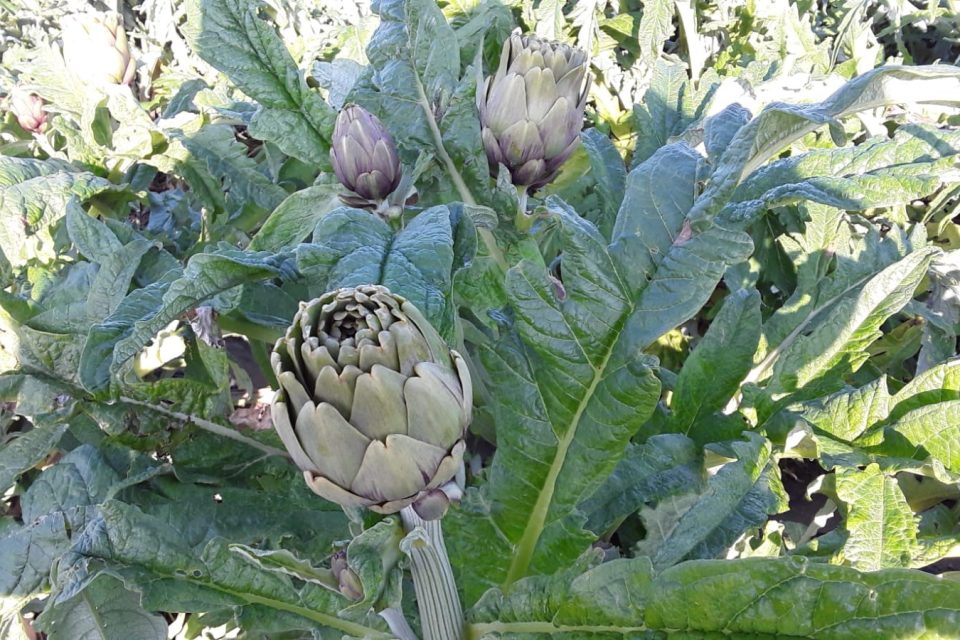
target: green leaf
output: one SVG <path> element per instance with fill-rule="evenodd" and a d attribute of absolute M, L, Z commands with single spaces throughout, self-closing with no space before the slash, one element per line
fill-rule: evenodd
<path fill-rule="evenodd" d="M 257 233 L 251 240 L 247 248 L 252 251 L 280 251 L 292 248 L 309 237 L 321 218 L 340 206 L 339 194 L 343 190 L 338 184 L 327 184 L 310 187 L 293 193 L 280 203 L 263 224 Z"/>
<path fill-rule="evenodd" d="M 333 591 L 338 591 L 338 585 L 330 569 L 316 567 L 308 560 L 301 558 L 287 549 L 272 550 L 258 549 L 243 544 L 235 543 L 229 545 L 229 550 L 262 569 L 288 575 L 304 581 L 317 584 Z"/>
<path fill-rule="evenodd" d="M 262 3 L 239 0 L 192 0 L 188 6 L 187 36 L 192 48 L 206 61 L 224 73 L 242 90 L 261 105 L 250 124 L 249 132 L 253 137 L 274 143 L 285 153 L 305 162 L 328 166 L 328 153 L 335 113 L 316 92 L 309 88 L 273 25 L 260 18 L 259 14 L 265 7 Z"/>
<path fill-rule="evenodd" d="M 633 115 L 636 123 L 635 130 L 640 132 L 634 152 L 631 169 L 650 158 L 656 150 L 668 144 L 669 138 L 681 134 L 696 117 L 688 102 L 691 87 L 688 80 L 686 65 L 661 59 L 654 65 L 649 87 L 643 97 L 642 101 L 634 106 Z"/>
<path fill-rule="evenodd" d="M 163 293 L 161 305 L 133 323 L 128 335 L 117 341 L 113 350 L 110 371 L 115 374 L 146 345 L 164 327 L 190 308 L 211 297 L 247 282 L 259 281 L 289 273 L 290 266 L 286 256 L 259 252 L 243 252 L 228 246 L 222 246 L 211 251 L 191 256 L 182 276 L 170 283 Z M 107 381 L 90 377 L 85 384 L 91 384 L 91 389 L 97 389 Z M 137 303 L 144 302 L 149 298 L 137 294 Z M 105 349 L 105 343 L 101 343 L 96 347 L 101 351 Z M 99 325 L 105 330 L 110 330 L 109 324 Z"/>
<path fill-rule="evenodd" d="M 70 544 L 69 530 L 70 526 L 63 512 L 56 512 L 27 525 L 6 528 L 0 538 L 0 595 L 27 595 L 35 593 L 47 582 L 53 562 L 69 550 Z"/>
<path fill-rule="evenodd" d="M 712 163 L 716 163 L 738 131 L 752 118 L 752 113 L 737 102 L 728 106 L 718 113 L 705 119 L 703 127 L 704 144 L 708 157 Z"/>
<path fill-rule="evenodd" d="M 759 343 L 761 328 L 760 297 L 755 290 L 742 289 L 727 297 L 704 337 L 684 363 L 677 380 L 671 402 L 670 430 L 689 435 L 699 443 L 710 442 L 711 434 L 696 427 L 700 418 L 721 410 L 737 392 L 741 382 L 750 370 L 751 359 Z"/>
<path fill-rule="evenodd" d="M 624 518 L 637 511 L 646 503 L 654 503 L 691 490 L 700 491 L 705 480 L 702 468 L 702 453 L 693 441 L 678 434 L 665 434 L 652 437 L 642 444 L 630 444 L 616 468 L 596 492 L 581 507 L 587 518 L 587 528 L 599 534 L 607 532 Z"/>
<path fill-rule="evenodd" d="M 267 177 L 258 167 L 256 162 L 247 156 L 248 148 L 236 139 L 234 129 L 225 125 L 208 125 L 191 135 L 182 135 L 178 138 L 195 158 L 205 163 L 210 174 L 221 179 L 223 183 L 223 190 L 227 192 L 227 203 L 231 212 L 240 210 L 248 201 L 268 211 L 275 209 L 287 196 L 286 192 Z"/>
<path fill-rule="evenodd" d="M 866 431 L 887 418 L 891 404 L 890 396 L 887 387 L 886 376 L 882 377 L 860 388 L 844 390 L 809 403 L 804 407 L 801 416 L 818 430 L 834 438 L 847 442 L 852 442 Z"/>
<path fill-rule="evenodd" d="M 406 165 L 413 166 L 425 151 L 432 154 L 438 165 L 417 181 L 421 200 L 427 206 L 459 199 L 470 204 L 476 199 L 490 205 L 489 171 L 481 140 L 475 102 L 476 81 L 480 71 L 474 67 L 460 77 L 461 60 L 455 32 L 433 0 L 386 0 L 378 4 L 381 23 L 366 50 L 372 66 L 352 90 L 349 99 L 362 105 L 381 119 L 394 136 Z"/>
<path fill-rule="evenodd" d="M 45 459 L 56 446 L 66 429 L 67 424 L 60 424 L 54 427 L 35 428 L 6 441 L 0 451 L 0 490 L 6 491 L 20 475 Z"/>
<path fill-rule="evenodd" d="M 124 588 L 121 580 L 102 574 L 95 579 L 79 593 L 64 601 L 57 602 L 45 608 L 38 620 L 38 627 L 45 632 L 50 640 L 72 640 L 78 637 L 103 640 L 127 640 L 131 638 L 146 640 L 164 640 L 168 637 L 166 621 L 160 615 L 147 612 L 140 605 L 138 595 Z"/>
<path fill-rule="evenodd" d="M 949 400 L 940 403 L 921 406 L 906 412 L 884 428 L 883 443 L 872 450 L 885 455 L 924 460 L 932 457 L 942 463 L 948 470 L 960 473 L 960 400 Z"/>
<path fill-rule="evenodd" d="M 665 43 L 674 32 L 673 19 L 675 9 L 673 0 L 654 0 L 643 3 L 643 10 L 635 38 L 639 39 L 640 57 L 643 62 L 651 66 L 659 59 Z"/>
<path fill-rule="evenodd" d="M 24 493 L 22 499 L 23 522 L 31 523 L 48 514 L 60 511 L 65 512 L 75 508 L 95 505 L 104 500 L 111 488 L 121 479 L 96 448 L 90 445 L 82 445 L 62 458 L 59 462 L 45 470 L 30 486 Z"/>
<path fill-rule="evenodd" d="M 821 103 L 800 106 L 777 103 L 771 104 L 749 123 L 742 127 L 732 139 L 691 215 L 694 219 L 716 214 L 728 201 L 741 181 L 787 145 L 825 124 L 835 125 L 838 118 L 857 112 L 900 103 L 958 104 L 960 100 L 949 97 L 960 95 L 960 71 L 947 65 L 908 67 L 890 65 L 875 69 L 847 83 Z M 741 224 L 747 221 L 730 215 L 726 221 Z"/>
<path fill-rule="evenodd" d="M 461 509 L 448 514 L 448 544 L 461 572 L 467 602 L 474 600 L 487 585 L 510 584 L 530 572 L 551 573 L 576 558 L 593 538 L 582 530 L 583 517 L 575 508 L 596 490 L 622 456 L 630 437 L 651 413 L 659 395 L 659 384 L 652 371 L 652 360 L 626 347 L 622 326 L 634 307 L 598 230 L 556 200 L 549 203 L 557 213 L 563 248 L 561 284 L 534 255 L 509 270 L 506 285 L 514 317 L 514 332 L 482 350 L 482 360 L 491 382 L 498 447 L 487 483 L 478 490 L 469 491 Z"/>
<path fill-rule="evenodd" d="M 919 374 L 890 399 L 890 420 L 897 420 L 909 411 L 926 405 L 930 405 L 953 400 L 960 400 L 960 358 L 953 358 Z"/>
<path fill-rule="evenodd" d="M 743 532 L 764 523 L 769 515 L 786 509 L 786 501 L 775 466 L 769 463 L 771 450 L 769 442 L 753 433 L 748 433 L 749 442 L 735 442 L 730 446 L 739 459 L 724 466 L 708 481 L 704 493 L 673 498 L 658 505 L 656 509 L 640 511 L 648 536 L 636 550 L 639 555 L 649 555 L 655 568 L 663 569 L 686 559 L 721 557 Z"/>
<path fill-rule="evenodd" d="M 0 190 L 0 252 L 13 267 L 24 266 L 29 260 L 49 261 L 54 257 L 53 236 L 53 227 L 65 215 L 68 201 L 75 197 L 82 203 L 102 194 L 119 193 L 122 199 L 129 197 L 125 188 L 88 173 L 67 173 L 62 171 L 33 177 Z"/>
<path fill-rule="evenodd" d="M 824 312 L 812 315 L 766 357 L 774 361 L 772 377 L 767 391 L 772 394 L 795 391 L 811 384 L 830 385 L 835 377 L 858 369 L 867 358 L 866 348 L 881 335 L 880 328 L 883 322 L 906 305 L 924 276 L 928 265 L 939 250 L 930 247 L 916 251 L 888 267 L 872 278 L 859 290 L 851 291 L 827 307 Z"/>
<path fill-rule="evenodd" d="M 317 294 L 338 288 L 368 284 L 381 284 L 412 301 L 441 332 L 449 331 L 450 321 L 447 297 L 450 293 L 453 262 L 453 235 L 449 209 L 445 206 L 437 206 L 420 213 L 396 236 L 386 223 L 366 211 L 344 208 L 334 211 L 321 219 L 315 230 L 312 244 L 302 245 L 297 251 L 299 269 L 310 281 L 312 289 Z"/>
<path fill-rule="evenodd" d="M 388 638 L 378 617 L 370 616 L 360 623 L 340 618 L 336 613 L 347 602 L 341 596 L 309 582 L 298 589 L 287 576 L 260 569 L 230 551 L 223 538 L 214 538 L 195 551 L 186 545 L 178 531 L 160 520 L 123 503 L 110 501 L 99 507 L 100 517 L 90 524 L 76 542 L 75 549 L 80 554 L 109 561 L 125 567 L 122 571 L 125 581 L 143 591 L 143 606 L 149 609 L 205 611 L 224 606 L 262 605 L 281 613 L 295 614 L 311 624 L 328 627 L 349 635 L 373 638 Z"/>
<path fill-rule="evenodd" d="M 626 172 L 623 161 L 618 151 L 609 138 L 593 127 L 581 132 L 581 142 L 590 160 L 590 171 L 596 183 L 603 207 L 597 225 L 602 235 L 607 238 L 611 237 L 612 229 L 625 194 Z"/>
<path fill-rule="evenodd" d="M 862 571 L 874 571 L 886 568 L 910 566 L 917 544 L 918 523 L 895 479 L 882 472 L 877 464 L 870 464 L 864 470 L 852 469 L 838 469 L 835 478 L 837 495 L 846 508 L 844 526 L 848 535 L 839 556 L 842 561 Z"/>
<path fill-rule="evenodd" d="M 564 574 L 548 579 L 531 578 L 520 582 L 508 595 L 492 590 L 469 614 L 467 631 L 472 637 L 527 638 L 540 636 L 567 637 L 696 638 L 733 637 L 757 640 L 792 637 L 843 640 L 851 638 L 952 637 L 960 614 L 960 584 L 918 571 L 894 569 L 863 573 L 847 567 L 808 563 L 805 558 L 762 558 L 684 562 L 655 576 L 647 558 L 609 561 L 573 579 Z"/>
<path fill-rule="evenodd" d="M 874 137 L 859 145 L 838 149 L 817 149 L 773 162 L 757 170 L 741 183 L 720 215 L 724 219 L 748 220 L 770 208 L 804 200 L 808 200 L 847 210 L 858 210 L 909 203 L 913 200 L 931 193 L 943 184 L 958 181 L 950 169 L 955 163 L 960 137 L 957 133 L 920 125 L 906 125 L 899 128 L 893 138 Z"/>

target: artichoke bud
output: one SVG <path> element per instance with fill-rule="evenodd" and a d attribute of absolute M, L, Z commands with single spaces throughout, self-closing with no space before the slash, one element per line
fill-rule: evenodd
<path fill-rule="evenodd" d="M 26 131 L 34 133 L 41 133 L 46 127 L 47 114 L 43 109 L 43 100 L 37 95 L 18 87 L 13 89 L 9 97 L 9 104 L 10 110 L 16 118 L 19 125 Z"/>
<path fill-rule="evenodd" d="M 340 593 L 351 600 L 358 601 L 363 599 L 363 585 L 356 573 L 349 566 L 347 560 L 346 552 L 341 550 L 334 554 L 331 559 L 331 571 L 338 583 Z"/>
<path fill-rule="evenodd" d="M 557 174 L 561 165 L 578 146 L 589 85 L 587 74 L 587 55 L 581 50 L 566 45 L 514 33 L 504 42 L 498 69 L 494 75 L 487 77 L 477 96 L 482 138 L 491 173 L 496 178 L 501 163 L 509 170 L 513 184 L 532 192 L 550 182 Z"/>
<path fill-rule="evenodd" d="M 402 169 L 393 137 L 379 119 L 358 105 L 350 103 L 339 113 L 335 124 L 330 152 L 332 164 L 336 175 L 341 184 L 353 193 L 341 195 L 341 200 L 347 205 L 362 208 L 376 208 L 399 186 L 402 176 Z"/>
<path fill-rule="evenodd" d="M 295 463 L 302 469 L 308 486 L 318 495 L 344 506 L 362 506 L 383 514 L 394 513 L 424 497 L 451 479 L 462 465 L 465 432 L 472 415 L 472 383 L 463 358 L 449 347 L 412 303 L 381 286 L 367 285 L 337 290 L 301 305 L 292 323 L 271 354 L 271 365 L 281 386 L 271 405 L 274 425 Z"/>
<path fill-rule="evenodd" d="M 102 17 L 91 15 L 77 15 L 67 22 L 62 34 L 64 60 L 69 71 L 82 81 L 98 86 L 113 84 L 129 84 L 133 79 L 137 63 L 132 57 L 119 14 L 111 13 Z"/>

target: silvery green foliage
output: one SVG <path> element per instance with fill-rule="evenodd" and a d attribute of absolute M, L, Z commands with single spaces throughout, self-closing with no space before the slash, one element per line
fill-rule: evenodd
<path fill-rule="evenodd" d="M 471 637 L 949 637 L 960 624 L 960 584 L 918 571 L 960 550 L 960 366 L 957 323 L 960 70 L 955 67 L 892 64 L 957 59 L 947 34 L 957 21 L 941 7 L 888 0 L 828 3 L 653 0 L 641 3 L 384 0 L 372 3 L 221 0 L 150 0 L 99 7 L 119 10 L 137 72 L 131 85 L 95 86 L 72 75 L 60 47 L 61 22 L 87 3 L 4 0 L 0 2 L 0 397 L 0 638 L 29 638 L 26 624 L 55 638 L 167 638 L 169 612 L 190 613 L 176 637 L 392 638 L 386 619 L 414 611 L 396 518 L 342 509 L 310 492 L 266 418 L 274 387 L 268 354 L 304 302 L 338 289 L 380 284 L 417 307 L 437 344 L 461 353 L 475 396 L 462 502 L 449 506 L 444 528 Z M 586 51 L 593 77 L 580 139 L 557 175 L 522 207 L 505 171 L 491 177 L 476 98 L 514 28 Z M 389 160 L 398 216 L 347 207 L 330 155 L 337 112 L 350 103 L 374 115 L 397 145 Z M 38 95 L 46 108 L 44 127 L 25 127 L 6 109 L 14 86 Z M 879 30 L 864 26 L 863 11 L 873 11 Z"/>

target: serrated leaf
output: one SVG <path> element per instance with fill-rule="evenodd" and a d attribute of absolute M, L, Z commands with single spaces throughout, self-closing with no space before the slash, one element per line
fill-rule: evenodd
<path fill-rule="evenodd" d="M 134 322 L 128 335 L 116 341 L 111 360 L 110 372 L 115 374 L 132 358 L 164 327 L 190 308 L 211 297 L 247 282 L 259 281 L 289 273 L 290 265 L 286 256 L 261 252 L 243 252 L 228 246 L 223 246 L 208 252 L 194 255 L 187 264 L 182 276 L 170 283 L 163 292 L 161 306 L 151 310 L 150 314 Z M 106 380 L 91 377 L 86 383 L 93 389 L 106 384 Z M 102 350 L 105 344 L 101 343 L 98 348 Z M 146 301 L 141 295 L 137 298 Z"/>
<path fill-rule="evenodd" d="M 872 464 L 863 469 L 838 469 L 835 477 L 837 497 L 845 504 L 844 526 L 848 535 L 838 559 L 862 571 L 874 571 L 886 568 L 910 566 L 917 544 L 918 523 L 895 479 L 882 472 L 877 464 Z"/>
<path fill-rule="evenodd" d="M 203 611 L 227 605 L 259 604 L 278 611 L 295 614 L 310 622 L 358 637 L 389 638 L 375 617 L 366 618 L 363 624 L 339 618 L 336 613 L 346 602 L 344 598 L 326 589 L 308 583 L 297 589 L 288 577 L 259 569 L 232 553 L 222 538 L 214 538 L 195 551 L 186 545 L 175 529 L 129 505 L 111 501 L 99 506 L 100 517 L 90 524 L 76 542 L 75 549 L 81 555 L 108 560 L 125 565 L 124 579 L 143 590 L 144 607 L 160 610 L 183 610 Z"/>
<path fill-rule="evenodd" d="M 478 72 L 475 68 L 460 78 L 460 52 L 455 33 L 433 0 L 390 0 L 379 3 L 381 22 L 366 51 L 372 65 L 365 76 L 356 84 L 349 97 L 379 117 L 395 137 L 406 165 L 413 166 L 424 150 L 432 151 L 438 165 L 419 180 L 421 199 L 427 206 L 457 200 L 470 203 L 475 198 L 487 204 L 490 195 L 488 166 L 482 145 L 475 103 L 475 88 Z"/>
<path fill-rule="evenodd" d="M 668 144 L 670 137 L 682 133 L 695 118 L 685 100 L 685 94 L 690 91 L 690 87 L 686 65 L 661 59 L 654 65 L 649 87 L 645 93 L 641 102 L 634 106 L 633 113 L 636 124 L 636 129 L 640 134 L 634 152 L 631 169 L 650 158 L 656 150 Z"/>
<path fill-rule="evenodd" d="M 861 289 L 841 298 L 823 312 L 808 317 L 809 324 L 803 323 L 781 343 L 773 354 L 773 372 L 768 391 L 772 394 L 794 391 L 819 381 L 824 385 L 830 385 L 833 378 L 846 372 L 857 370 L 867 357 L 864 349 L 880 336 L 880 326 L 889 317 L 904 307 L 913 296 L 915 290 L 926 273 L 926 267 L 939 250 L 933 248 L 924 248 L 891 265 L 869 280 Z"/>
<path fill-rule="evenodd" d="M 645 638 L 702 638 L 726 636 L 758 640 L 791 637 L 831 640 L 866 637 L 952 637 L 960 614 L 960 584 L 916 571 L 894 569 L 864 573 L 845 567 L 809 563 L 804 559 L 754 558 L 750 559 L 684 562 L 655 576 L 647 558 L 609 561 L 573 579 L 563 574 L 550 579 L 528 579 L 518 584 L 508 595 L 493 590 L 469 613 L 468 632 L 474 637 L 527 638 L 550 635 L 576 637 L 605 634 L 618 637 Z"/>
<path fill-rule="evenodd" d="M 515 331 L 482 351 L 482 357 L 497 403 L 493 406 L 498 426 L 498 448 L 488 483 L 479 491 L 469 492 L 460 510 L 448 514 L 448 544 L 463 573 L 467 602 L 476 598 L 485 585 L 510 584 L 529 572 L 548 573 L 576 558 L 591 538 L 582 529 L 582 517 L 576 511 L 577 504 L 592 494 L 620 458 L 631 435 L 652 411 L 660 390 L 649 359 L 623 346 L 622 322 L 633 309 L 620 276 L 597 229 L 557 201 L 551 201 L 563 234 L 563 283 L 551 278 L 544 264 L 532 256 L 509 271 L 506 286 L 515 318 Z"/>
<path fill-rule="evenodd" d="M 651 66 L 660 57 L 665 41 L 674 33 L 673 18 L 675 9 L 673 0 L 651 0 L 644 3 L 641 18 L 634 38 L 638 40 L 641 60 Z"/>
<path fill-rule="evenodd" d="M 310 89 L 273 25 L 263 20 L 259 14 L 263 6 L 260 2 L 246 2 L 242 0 L 192 0 L 188 6 L 188 40 L 192 48 L 206 61 L 227 75 L 242 90 L 261 105 L 250 124 L 250 132 L 254 137 L 274 143 L 284 152 L 305 162 L 328 166 L 328 153 L 335 113 L 316 92 Z"/>
<path fill-rule="evenodd" d="M 768 106 L 756 117 L 737 132 L 719 161 L 717 167 L 691 215 L 695 218 L 713 215 L 720 211 L 734 192 L 740 182 L 786 145 L 825 124 L 835 123 L 836 119 L 855 112 L 901 103 L 958 104 L 960 100 L 952 97 L 960 94 L 960 71 L 948 66 L 903 67 L 891 65 L 875 69 L 847 83 L 821 103 L 800 106 L 775 103 Z M 744 223 L 736 216 L 730 216 L 723 219 L 731 223 Z"/>
<path fill-rule="evenodd" d="M 75 197 L 82 203 L 100 194 L 119 193 L 122 199 L 128 197 L 126 188 L 88 173 L 67 173 L 62 171 L 33 177 L 0 190 L 0 250 L 8 262 L 15 267 L 23 266 L 30 260 L 48 261 L 54 256 L 52 228 L 65 214 L 68 201 Z"/>
<path fill-rule="evenodd" d="M 193 157 L 205 163 L 208 171 L 223 182 L 223 189 L 227 194 L 228 207 L 233 211 L 239 211 L 248 201 L 268 211 L 275 209 L 287 196 L 286 192 L 260 171 L 255 161 L 247 156 L 248 148 L 236 139 L 233 128 L 225 125 L 208 125 L 191 135 L 181 135 L 179 139 Z"/>

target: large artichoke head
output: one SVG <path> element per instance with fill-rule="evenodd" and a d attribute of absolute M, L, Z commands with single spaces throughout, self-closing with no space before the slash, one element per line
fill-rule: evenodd
<path fill-rule="evenodd" d="M 341 184 L 354 193 L 341 196 L 341 200 L 352 207 L 377 207 L 399 186 L 402 176 L 402 169 L 393 137 L 380 120 L 357 104 L 349 104 L 339 113 L 335 123 L 330 154 L 334 171 Z"/>
<path fill-rule="evenodd" d="M 95 85 L 128 84 L 133 80 L 136 68 L 136 63 L 131 54 L 121 18 L 118 14 L 112 13 L 101 16 L 89 14 L 76 15 L 67 20 L 62 33 L 64 59 L 68 69 L 80 79 Z"/>
<path fill-rule="evenodd" d="M 557 174 L 561 165 L 573 152 L 578 144 L 588 90 L 586 56 L 584 52 L 564 44 L 545 41 L 532 36 L 512 34 L 504 44 L 498 69 L 494 75 L 487 78 L 477 97 L 482 137 L 491 173 L 495 178 L 501 163 L 509 169 L 513 184 L 533 191 L 549 183 Z"/>
<path fill-rule="evenodd" d="M 439 487 L 450 480 L 460 467 L 465 446 L 463 438 L 471 418 L 472 386 L 468 370 L 461 356 L 450 348 L 412 303 L 382 287 L 371 285 L 337 290 L 301 305 L 291 326 L 275 346 L 270 360 L 281 387 L 272 404 L 273 423 L 295 463 L 302 469 L 308 486 L 320 496 L 346 506 L 364 506 L 381 513 L 392 513 L 421 500 L 433 500 Z"/>

